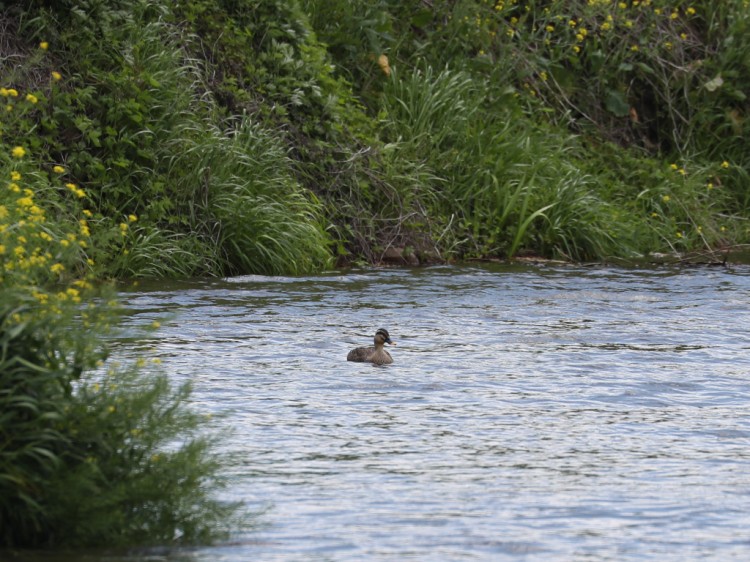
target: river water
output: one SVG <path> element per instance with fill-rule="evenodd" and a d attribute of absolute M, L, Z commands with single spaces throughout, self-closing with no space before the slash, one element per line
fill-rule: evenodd
<path fill-rule="evenodd" d="M 255 276 L 189 283 L 144 285 L 122 293 L 132 327 L 165 318 L 161 329 L 145 342 L 116 344 L 115 356 L 157 356 L 176 381 L 194 381 L 194 406 L 233 430 L 223 446 L 232 457 L 230 497 L 261 513 L 258 527 L 225 545 L 149 555 L 138 559 L 198 562 L 282 561 L 711 560 L 749 560 L 750 552 L 750 271 L 747 267 L 638 270 L 557 266 L 444 267 L 407 270 L 363 270 L 297 278 Z M 345 361 L 348 350 L 370 344 L 378 327 L 386 327 L 397 345 L 390 349 L 395 363 L 382 367 Z"/>

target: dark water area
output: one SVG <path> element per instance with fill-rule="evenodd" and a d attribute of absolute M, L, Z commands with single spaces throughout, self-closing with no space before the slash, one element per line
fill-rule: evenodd
<path fill-rule="evenodd" d="M 64 560 L 266 561 L 439 560 L 749 560 L 750 552 L 750 268 L 640 269 L 505 266 L 443 267 L 409 270 L 365 270 L 299 278 L 257 276 L 191 283 L 142 285 L 122 294 L 131 328 L 162 320 L 162 329 L 147 338 L 114 342 L 117 360 L 157 356 L 175 381 L 194 381 L 193 407 L 212 416 L 212 425 L 232 430 L 221 446 L 232 459 L 228 497 L 259 511 L 258 528 L 214 547 L 124 555 L 85 553 Z M 355 346 L 370 345 L 378 327 L 386 327 L 398 345 L 390 349 L 395 363 L 384 367 L 346 362 L 346 353 Z M 47 554 L 33 560 L 63 560 Z"/>

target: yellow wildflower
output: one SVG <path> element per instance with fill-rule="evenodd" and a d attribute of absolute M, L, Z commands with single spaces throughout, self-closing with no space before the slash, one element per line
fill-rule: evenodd
<path fill-rule="evenodd" d="M 670 199 L 671 199 L 669 195 L 664 195 L 662 198 L 662 199 L 665 203 L 670 201 Z"/>
<path fill-rule="evenodd" d="M 18 97 L 18 91 L 15 89 L 11 88 L 7 90 L 7 95 L 11 97 Z"/>
<path fill-rule="evenodd" d="M 377 60 L 378 65 L 386 76 L 390 76 L 391 72 L 391 69 L 389 64 L 389 60 L 386 54 L 381 54 Z"/>
<path fill-rule="evenodd" d="M 12 171 L 10 175 L 12 181 L 17 181 L 21 180 L 22 177 L 20 173 L 16 171 Z"/>
<path fill-rule="evenodd" d="M 687 15 L 691 16 L 694 15 L 695 15 L 696 11 L 693 7 L 688 7 L 686 11 Z"/>
<path fill-rule="evenodd" d="M 38 98 L 34 95 L 30 93 L 28 94 L 27 94 L 25 99 L 30 102 L 30 103 L 35 104 L 38 102 Z"/>
<path fill-rule="evenodd" d="M 47 41 L 43 41 L 39 43 L 39 48 L 44 51 L 48 50 L 49 45 Z"/>
<path fill-rule="evenodd" d="M 65 270 L 65 268 L 63 264 L 59 263 L 56 263 L 51 266 L 50 267 L 50 271 L 55 274 L 58 274 Z"/>
<path fill-rule="evenodd" d="M 727 162 L 726 160 L 721 163 L 721 167 L 725 169 L 729 168 L 730 165 L 728 161 Z"/>
<path fill-rule="evenodd" d="M 19 146 L 17 146 L 12 149 L 11 153 L 14 158 L 18 158 L 19 159 L 24 157 L 26 153 L 26 151 L 23 147 Z"/>
<path fill-rule="evenodd" d="M 51 74 L 52 79 L 55 81 L 59 81 L 62 79 L 62 75 L 58 72 L 56 71 L 52 71 Z"/>
<path fill-rule="evenodd" d="M 90 210 L 86 209 L 85 208 L 82 212 L 83 215 L 89 218 L 93 216 L 93 214 Z"/>
<path fill-rule="evenodd" d="M 0 255 L 4 255 L 6 251 L 6 249 L 5 245 L 0 244 Z"/>
<path fill-rule="evenodd" d="M 59 165 L 55 165 L 53 168 L 53 172 L 58 173 L 56 174 L 61 174 L 65 173 L 65 168 Z"/>
<path fill-rule="evenodd" d="M 129 215 L 128 216 L 128 221 L 132 223 L 132 222 L 136 222 L 138 219 L 137 215 L 131 214 Z"/>

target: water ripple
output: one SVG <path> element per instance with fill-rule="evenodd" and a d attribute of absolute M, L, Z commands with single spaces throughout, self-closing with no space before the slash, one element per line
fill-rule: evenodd
<path fill-rule="evenodd" d="M 247 276 L 227 280 L 141 288 L 124 296 L 133 328 L 167 313 L 163 329 L 146 342 L 121 341 L 115 353 L 125 357 L 150 349 L 176 379 L 194 381 L 196 408 L 228 414 L 217 419 L 234 429 L 224 449 L 234 457 L 232 497 L 254 508 L 271 507 L 262 517 L 267 526 L 228 545 L 168 554 L 170 560 L 210 561 L 219 560 L 627 560 L 748 559 L 750 552 L 746 531 L 750 523 L 750 339 L 749 270 L 621 270 L 616 268 L 443 266 L 418 270 L 366 270 L 298 278 Z M 391 350 L 395 363 L 385 368 L 345 362 L 348 349 L 368 343 L 379 326 L 387 327 L 398 344 Z"/>

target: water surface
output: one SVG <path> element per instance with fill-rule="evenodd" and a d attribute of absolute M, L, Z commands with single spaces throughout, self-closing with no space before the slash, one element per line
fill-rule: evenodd
<path fill-rule="evenodd" d="M 195 561 L 596 560 L 750 560 L 750 340 L 749 269 L 631 270 L 602 268 L 485 266 L 394 270 L 366 270 L 301 278 L 242 277 L 222 281 L 145 285 L 123 294 L 133 327 L 166 317 L 162 329 L 147 341 L 117 343 L 115 356 L 156 355 L 176 381 L 193 380 L 195 407 L 206 412 L 231 414 L 215 418 L 234 429 L 223 448 L 234 457 L 230 495 L 263 512 L 262 527 L 226 545 L 153 555 L 142 559 Z M 383 367 L 345 362 L 349 348 L 370 344 L 378 327 L 386 327 L 398 345 L 390 349 L 395 364 Z"/>

